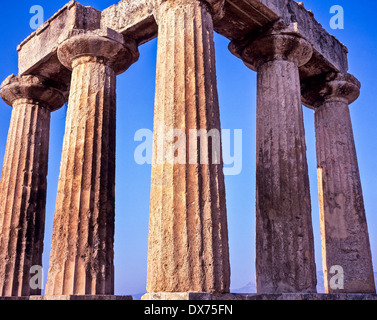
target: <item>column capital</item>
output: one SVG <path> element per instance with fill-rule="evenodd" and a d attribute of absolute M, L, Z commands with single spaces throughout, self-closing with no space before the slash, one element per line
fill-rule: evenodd
<path fill-rule="evenodd" d="M 78 64 L 88 61 L 95 61 L 108 64 L 114 70 L 116 74 L 120 74 L 127 70 L 130 66 L 138 60 L 139 56 L 138 48 L 136 42 L 131 39 L 125 39 L 123 35 L 111 29 L 107 28 L 105 29 L 89 30 L 73 29 L 69 30 L 62 35 L 59 40 L 58 57 L 61 63 L 67 68 L 71 70 Z"/>
<path fill-rule="evenodd" d="M 315 108 L 319 107 L 323 102 L 331 100 L 332 101 L 342 100 L 349 104 L 353 103 L 360 95 L 361 84 L 353 75 L 333 72 L 305 81 L 302 85 L 302 96 L 304 104 L 310 107 Z"/>
<path fill-rule="evenodd" d="M 242 39 L 232 41 L 229 45 L 229 50 L 238 57 L 251 69 L 255 71 L 263 64 L 274 60 L 284 60 L 294 62 L 299 67 L 305 64 L 311 59 L 313 52 L 312 45 L 297 32 L 295 24 L 287 26 L 283 21 L 280 20 L 261 33 L 250 35 Z"/>
<path fill-rule="evenodd" d="M 211 14 L 214 21 L 220 21 L 224 16 L 225 12 L 224 10 L 225 0 L 154 0 L 155 12 L 155 17 L 158 22 L 159 19 L 159 15 L 162 9 L 164 11 L 180 6 L 184 6 L 197 3 L 207 8 L 207 9 Z"/>
<path fill-rule="evenodd" d="M 5 79 L 1 85 L 0 97 L 8 104 L 13 107 L 18 101 L 27 102 L 34 104 L 38 104 L 50 111 L 54 111 L 62 107 L 67 100 L 66 91 L 64 88 L 60 88 L 57 84 L 52 82 L 51 80 L 38 75 L 31 75 L 17 76 L 13 74 Z"/>

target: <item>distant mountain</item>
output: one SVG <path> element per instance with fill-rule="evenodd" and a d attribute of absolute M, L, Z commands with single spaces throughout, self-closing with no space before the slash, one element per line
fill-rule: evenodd
<path fill-rule="evenodd" d="M 248 283 L 244 286 L 240 288 L 236 289 L 231 289 L 230 292 L 235 293 L 256 293 L 256 283 L 254 278 L 253 280 Z"/>
<path fill-rule="evenodd" d="M 141 300 L 142 296 L 146 294 L 145 293 L 141 293 L 139 294 L 133 294 L 132 296 L 134 301 L 135 300 Z"/>
<path fill-rule="evenodd" d="M 324 275 L 322 271 L 318 271 L 317 274 L 317 292 L 320 293 L 325 293 L 324 280 Z"/>
<path fill-rule="evenodd" d="M 240 288 L 231 290 L 232 293 L 255 293 L 256 291 L 256 284 L 254 279 L 248 283 L 244 286 Z M 320 272 L 317 272 L 317 292 L 320 293 L 325 293 L 324 282 L 324 276 L 322 271 L 318 271 Z M 377 272 L 375 272 L 374 274 L 376 286 L 377 289 Z"/>
<path fill-rule="evenodd" d="M 229 290 L 233 293 L 256 293 L 256 284 L 254 279 L 248 283 L 244 286 L 240 288 L 236 289 Z M 324 276 L 322 271 L 318 271 L 320 272 L 317 272 L 317 292 L 320 293 L 325 293 L 324 284 Z M 146 293 L 142 293 L 138 294 L 131 295 L 133 296 L 133 300 L 141 300 L 141 297 Z M 377 288 L 377 272 L 374 273 L 376 286 Z"/>
<path fill-rule="evenodd" d="M 317 292 L 320 293 L 325 293 L 324 282 L 324 276 L 322 271 L 318 271 L 320 272 L 317 272 Z M 375 284 L 377 289 L 377 272 L 374 272 Z"/>

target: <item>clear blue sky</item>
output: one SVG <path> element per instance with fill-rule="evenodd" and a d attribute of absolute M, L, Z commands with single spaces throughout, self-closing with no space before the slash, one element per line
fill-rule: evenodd
<path fill-rule="evenodd" d="M 116 294 L 133 294 L 145 292 L 150 182 L 151 165 L 136 165 L 133 156 L 137 144 L 133 138 L 136 131 L 142 128 L 152 129 L 157 42 L 155 40 L 140 47 L 140 60 L 125 73 L 118 77 L 117 152 L 115 263 L 116 273 Z M 362 83 L 361 97 L 351 106 L 351 112 L 363 188 L 375 269 L 377 271 L 377 126 L 377 92 L 376 88 L 377 54 L 377 29 L 375 21 L 377 2 L 373 0 L 320 0 L 303 0 L 306 8 L 313 11 L 318 21 L 349 48 L 349 69 Z M 226 129 L 243 129 L 243 169 L 240 175 L 226 177 L 227 204 L 233 289 L 242 287 L 254 277 L 254 235 L 255 130 L 256 74 L 244 66 L 242 62 L 230 54 L 227 48 L 229 40 L 215 34 L 218 82 L 222 127 Z M 31 5 L 42 5 L 46 20 L 65 4 L 67 0 L 22 0 L 18 1 L 3 1 L 0 24 L 2 31 L 0 45 L 0 80 L 17 71 L 17 55 L 16 46 L 32 32 L 29 23 L 32 16 L 29 12 Z M 45 278 L 47 273 L 55 202 L 65 121 L 66 107 L 52 114 L 51 124 L 50 153 L 44 260 Z M 317 270 L 322 269 L 317 188 L 314 125 L 313 111 L 304 108 L 307 148 L 307 155 L 309 163 Z M 0 100 L 0 165 L 3 160 L 11 112 L 11 108 Z M 329 26 L 331 5 L 342 4 L 345 14 L 345 30 L 331 30 Z M 80 3 L 102 10 L 118 0 L 84 0 Z"/>

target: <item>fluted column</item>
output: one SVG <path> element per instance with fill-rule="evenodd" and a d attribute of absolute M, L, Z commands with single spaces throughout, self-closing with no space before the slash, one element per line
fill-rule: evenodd
<path fill-rule="evenodd" d="M 278 25 L 264 35 L 255 40 L 245 44 L 232 43 L 229 48 L 242 58 L 244 62 L 254 67 L 257 71 L 257 87 L 256 184 L 256 277 L 258 293 L 308 292 L 316 292 L 316 277 L 309 183 L 299 75 L 298 67 L 304 64 L 311 58 L 312 48 L 306 40 L 292 33 L 285 33 Z"/>
<path fill-rule="evenodd" d="M 200 148 L 197 142 L 196 130 L 201 129 L 205 132 L 220 133 L 219 105 L 217 92 L 212 13 L 217 16 L 221 10 L 220 1 L 169 1 L 156 1 L 156 19 L 159 26 L 154 136 L 154 149 L 152 169 L 151 198 L 149 233 L 148 274 L 147 288 L 148 292 L 201 292 L 220 293 L 229 291 L 230 275 L 225 193 L 220 136 L 218 136 L 217 162 L 212 155 L 213 146 L 209 141 L 201 141 Z M 174 128 L 184 135 L 178 137 L 178 146 L 188 149 L 177 148 L 179 161 L 169 161 L 169 151 L 174 140 L 163 142 Z"/>
<path fill-rule="evenodd" d="M 1 85 L 1 96 L 5 102 L 13 107 L 0 184 L 0 296 L 22 296 L 37 295 L 41 294 L 41 289 L 30 287 L 30 267 L 35 266 L 42 266 L 42 261 L 46 197 L 50 122 L 50 112 L 59 108 L 65 103 L 65 97 L 62 91 L 47 85 L 47 80 L 41 77 L 33 76 L 27 76 L 19 77 L 11 74 Z"/>
<path fill-rule="evenodd" d="M 114 237 L 115 173 L 116 74 L 126 69 L 137 60 L 138 54 L 136 44 L 129 40 L 125 42 L 122 35 L 109 29 L 91 31 L 71 30 L 59 47 L 58 56 L 63 65 L 72 70 L 71 88 L 70 92 L 56 204 L 49 272 L 45 295 L 77 295 L 114 294 L 114 284 L 113 245 Z"/>
<path fill-rule="evenodd" d="M 322 244 L 323 267 L 326 292 L 371 293 L 376 291 L 375 286 L 369 238 L 356 152 L 349 109 L 348 105 L 355 101 L 359 95 L 360 89 L 360 84 L 351 74 L 329 74 L 322 80 L 307 83 L 303 92 L 304 99 L 314 108 L 317 151 L 317 163 Z M 339 283 L 331 286 L 331 278 L 339 275 L 343 270 L 344 287 L 338 287 Z"/>

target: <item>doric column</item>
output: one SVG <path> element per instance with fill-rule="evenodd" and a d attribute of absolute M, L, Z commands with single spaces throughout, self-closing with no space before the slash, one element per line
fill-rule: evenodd
<path fill-rule="evenodd" d="M 225 192 L 221 149 L 219 108 L 216 77 L 212 13 L 218 16 L 221 11 L 220 1 L 177 0 L 157 1 L 155 13 L 159 28 L 154 135 L 154 151 L 152 171 L 147 290 L 151 292 L 200 292 L 221 293 L 229 291 L 230 277 Z M 175 128 L 178 139 L 178 161 L 172 161 L 172 154 L 168 154 L 174 139 L 169 142 L 168 136 Z M 197 129 L 205 134 L 211 130 L 212 140 L 201 139 L 200 148 L 197 142 Z M 218 156 L 212 156 L 215 148 Z M 217 140 L 216 148 L 213 144 Z"/>
<path fill-rule="evenodd" d="M 46 79 L 36 76 L 25 76 L 19 77 L 11 74 L 1 85 L 1 96 L 5 102 L 13 107 L 0 184 L 0 296 L 21 296 L 40 295 L 41 289 L 30 287 L 31 266 L 42 266 L 42 260 L 47 180 L 50 120 L 50 112 L 59 108 L 64 104 L 66 98 L 61 90 L 51 87 Z"/>
<path fill-rule="evenodd" d="M 59 45 L 58 56 L 62 64 L 72 70 L 71 85 L 56 204 L 49 272 L 45 295 L 77 295 L 114 294 L 114 285 L 113 245 L 114 237 L 115 172 L 116 74 L 126 70 L 138 57 L 137 45 L 131 40 L 125 41 L 121 35 L 110 29 L 93 31 L 71 30 Z"/>
<path fill-rule="evenodd" d="M 245 43 L 231 43 L 230 48 L 232 52 L 241 57 L 243 61 L 257 70 L 257 102 L 256 199 L 256 277 L 258 293 L 308 292 L 316 292 L 316 277 L 309 183 L 299 75 L 298 67 L 308 62 L 312 54 L 311 44 L 294 33 L 286 33 L 278 23 L 270 31 L 256 39 Z"/>
<path fill-rule="evenodd" d="M 369 239 L 356 152 L 350 115 L 348 105 L 358 98 L 360 90 L 360 84 L 351 74 L 330 74 L 325 77 L 316 81 L 308 82 L 303 89 L 303 96 L 306 103 L 314 108 L 317 151 L 317 160 L 322 246 L 323 266 L 326 292 L 372 293 L 376 291 L 375 286 Z M 331 284 L 331 277 L 338 278 L 343 270 L 344 278 L 344 287 L 339 287 L 339 282 Z"/>

